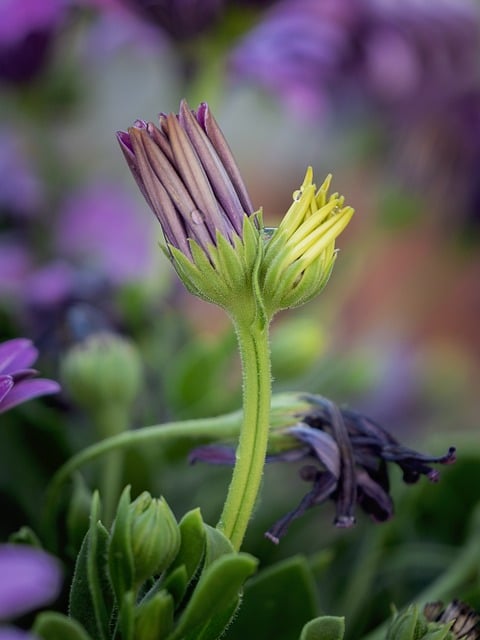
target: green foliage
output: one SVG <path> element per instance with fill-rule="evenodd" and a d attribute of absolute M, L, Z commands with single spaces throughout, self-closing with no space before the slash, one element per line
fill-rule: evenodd
<path fill-rule="evenodd" d="M 302 630 L 300 640 L 342 640 L 344 636 L 345 625 L 344 618 L 340 617 L 326 616 L 322 616 L 307 623 Z"/>

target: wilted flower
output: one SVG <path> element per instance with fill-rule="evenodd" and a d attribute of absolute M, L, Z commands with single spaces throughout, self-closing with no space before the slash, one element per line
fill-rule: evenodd
<path fill-rule="evenodd" d="M 424 614 L 427 620 L 446 624 L 451 623 L 449 630 L 457 640 L 480 640 L 480 614 L 473 609 L 469 605 L 458 600 L 454 600 L 446 606 L 441 602 L 428 603 L 424 608 Z"/>
<path fill-rule="evenodd" d="M 171 259 L 184 284 L 196 295 L 225 307 L 229 306 L 235 296 L 241 296 L 247 286 L 250 293 L 252 273 L 261 240 L 250 200 L 226 140 L 205 103 L 193 112 L 183 100 L 179 114 L 160 115 L 160 126 L 139 121 L 126 132 L 118 132 L 118 139 L 127 162 L 146 200 L 161 223 Z"/>
<path fill-rule="evenodd" d="M 34 379 L 37 371 L 31 368 L 38 356 L 38 352 L 29 339 L 18 338 L 4 342 L 0 344 L 0 413 L 35 397 L 58 392 L 60 388 L 57 382 L 46 379 Z"/>
<path fill-rule="evenodd" d="M 24 545 L 0 544 L 0 621 L 13 619 L 50 602 L 58 596 L 61 586 L 61 570 L 57 560 L 42 550 Z"/>
<path fill-rule="evenodd" d="M 313 507 L 331 499 L 336 503 L 335 525 L 339 527 L 351 527 L 355 522 L 356 503 L 378 523 L 391 519 L 394 511 L 392 498 L 389 493 L 389 481 L 387 462 L 395 462 L 403 472 L 403 480 L 409 484 L 417 482 L 421 475 L 426 475 L 430 481 L 435 482 L 440 478 L 438 472 L 431 467 L 429 463 L 448 464 L 455 462 L 455 450 L 452 446 L 445 455 L 438 457 L 427 456 L 403 446 L 384 429 L 369 418 L 348 409 L 341 409 L 332 402 L 320 396 L 305 395 L 304 399 L 310 404 L 306 411 L 296 413 L 297 423 L 281 429 L 281 434 L 292 438 L 291 446 L 283 446 L 284 451 L 271 453 L 267 457 L 267 462 L 295 462 L 306 459 L 312 462 L 300 470 L 301 478 L 313 486 L 296 508 L 278 521 L 265 535 L 276 544 L 285 535 L 291 522 Z M 193 462 L 198 460 L 218 464 L 233 464 L 235 457 L 233 449 L 225 446 L 209 445 L 194 450 L 189 458 Z"/>

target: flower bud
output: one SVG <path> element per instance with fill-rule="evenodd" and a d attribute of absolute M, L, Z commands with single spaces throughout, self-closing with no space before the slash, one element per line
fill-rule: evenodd
<path fill-rule="evenodd" d="M 134 565 L 134 578 L 137 585 L 150 577 L 159 574 L 167 568 L 177 555 L 180 545 L 180 532 L 175 518 L 164 498 L 155 499 L 147 492 L 143 492 L 130 504 L 131 542 Z"/>
<path fill-rule="evenodd" d="M 103 407 L 114 404 L 127 408 L 131 405 L 140 388 L 141 378 L 141 362 L 139 354 L 134 344 L 123 337 L 105 332 L 91 335 L 83 342 L 72 347 L 65 357 L 62 363 L 62 376 L 65 385 L 75 402 L 85 409 L 97 411 Z"/>
<path fill-rule="evenodd" d="M 293 202 L 280 224 L 267 241 L 261 268 L 260 283 L 266 309 L 272 315 L 281 309 L 298 306 L 315 297 L 327 283 L 335 261 L 335 240 L 348 224 L 354 212 L 353 208 L 344 205 L 344 197 L 337 194 L 328 195 L 331 176 L 329 175 L 318 190 L 313 182 L 313 170 L 308 167 L 302 187 L 293 194 Z"/>

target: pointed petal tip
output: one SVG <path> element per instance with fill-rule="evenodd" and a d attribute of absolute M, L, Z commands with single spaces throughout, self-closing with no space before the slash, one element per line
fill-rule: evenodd
<path fill-rule="evenodd" d="M 280 541 L 280 539 L 268 531 L 266 533 L 265 531 L 264 537 L 266 538 L 276 545 L 278 545 Z"/>

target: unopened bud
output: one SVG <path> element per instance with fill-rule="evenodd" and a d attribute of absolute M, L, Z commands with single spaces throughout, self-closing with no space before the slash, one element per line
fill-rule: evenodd
<path fill-rule="evenodd" d="M 105 406 L 114 404 L 129 408 L 139 391 L 141 380 L 141 362 L 139 354 L 133 343 L 123 337 L 110 333 L 104 332 L 91 335 L 83 342 L 70 349 L 62 363 L 62 375 L 65 386 L 74 400 L 82 407 L 88 410 L 97 410 Z"/>
<path fill-rule="evenodd" d="M 143 492 L 130 504 L 131 540 L 134 564 L 135 582 L 140 583 L 151 576 L 157 575 L 167 568 L 177 555 L 180 545 L 180 533 L 175 517 L 164 498 L 155 499 L 147 492 Z"/>

